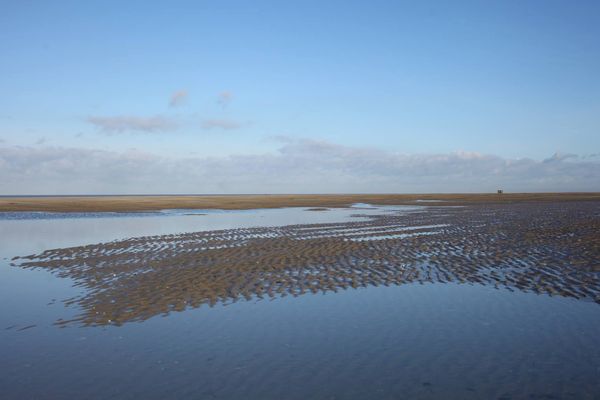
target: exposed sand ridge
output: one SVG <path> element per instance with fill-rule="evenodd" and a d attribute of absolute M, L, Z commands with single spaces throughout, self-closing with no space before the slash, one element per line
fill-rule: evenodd
<path fill-rule="evenodd" d="M 237 229 L 135 238 L 70 248 L 48 250 L 40 254 L 17 258 L 13 263 L 24 268 L 47 268 L 59 276 L 72 278 L 86 293 L 65 303 L 81 307 L 82 313 L 75 321 L 59 321 L 90 325 L 121 324 L 204 304 L 229 303 L 237 300 L 333 291 L 364 286 L 435 282 L 474 283 L 600 302 L 600 202 L 512 204 L 464 207 L 434 207 L 407 214 L 388 213 L 355 222 Z"/>
<path fill-rule="evenodd" d="M 531 202 L 586 201 L 593 200 L 600 201 L 600 193 L 505 193 L 501 195 L 495 194 L 341 194 L 329 195 L 321 194 L 299 195 L 257 195 L 203 196 L 199 195 L 177 196 L 96 196 L 42 197 L 0 197 L 0 212 L 15 211 L 78 212 L 108 212 L 154 211 L 168 209 L 222 209 L 226 210 L 239 209 L 294 207 L 309 207 L 316 211 L 329 207 L 347 207 L 356 203 L 390 205 L 422 205 L 427 204 L 460 205 L 521 202 Z"/>

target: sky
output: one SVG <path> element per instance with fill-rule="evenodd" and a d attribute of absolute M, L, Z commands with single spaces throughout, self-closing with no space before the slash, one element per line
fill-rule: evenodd
<path fill-rule="evenodd" d="M 74 2 L 0 1 L 0 195 L 37 194 L 252 193 L 411 193 L 513 191 L 600 191 L 600 2 L 596 1 L 327 1 L 264 1 Z"/>

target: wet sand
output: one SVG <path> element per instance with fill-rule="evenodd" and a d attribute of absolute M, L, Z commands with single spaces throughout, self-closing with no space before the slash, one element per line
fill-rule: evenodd
<path fill-rule="evenodd" d="M 65 301 L 67 305 L 76 305 L 82 310 L 81 316 L 69 321 L 60 320 L 57 324 L 114 325 L 145 320 L 156 315 L 220 303 L 327 292 L 370 286 L 422 283 L 456 283 L 485 285 L 503 289 L 561 296 L 600 303 L 600 201 L 580 202 L 528 202 L 505 204 L 474 205 L 462 207 L 430 206 L 408 214 L 388 213 L 353 222 L 236 229 L 143 237 L 77 247 L 48 250 L 40 254 L 14 258 L 13 265 L 24 268 L 45 268 L 62 277 L 69 278 L 84 290 L 82 295 Z"/>
<path fill-rule="evenodd" d="M 318 194 L 302 195 L 225 195 L 205 196 L 196 195 L 182 196 L 109 196 L 23 197 L 0 197 L 0 212 L 29 211 L 62 212 L 110 212 L 153 211 L 164 209 L 246 209 L 292 207 L 311 207 L 315 208 L 332 207 L 346 207 L 356 203 L 365 203 L 387 205 L 407 205 L 422 204 L 426 201 L 428 205 L 436 204 L 435 200 L 442 200 L 444 205 L 495 204 L 521 202 L 600 201 L 600 193 L 505 193 L 500 195 L 493 193 L 491 194 L 347 194 L 325 195 Z"/>

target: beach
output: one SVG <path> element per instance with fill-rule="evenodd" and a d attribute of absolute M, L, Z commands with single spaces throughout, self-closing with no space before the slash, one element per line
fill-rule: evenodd
<path fill-rule="evenodd" d="M 0 213 L 1 341 L 8 343 L 0 386 L 7 387 L 10 398 L 81 397 L 114 397 L 127 389 L 144 398 L 188 397 L 191 392 L 202 398 L 369 398 L 379 386 L 382 398 L 500 398 L 589 397 L 600 390 L 595 366 L 600 362 L 600 305 L 600 203 L 593 194 L 535 195 L 456 195 L 404 196 L 403 205 L 384 205 L 365 201 L 400 201 L 392 196 L 214 196 L 184 198 L 202 208 L 181 210 L 180 197 L 59 198 L 50 206 L 80 204 L 136 207 L 137 202 L 151 208 L 114 212 L 92 211 L 40 212 L 39 205 L 55 198 L 33 198 L 33 211 Z M 286 201 L 306 206 L 283 207 Z M 249 209 L 263 203 L 272 207 Z M 514 371 L 523 371 L 516 380 Z"/>
<path fill-rule="evenodd" d="M 13 265 L 25 268 L 42 268 L 73 280 L 87 292 L 83 295 L 66 303 L 77 304 L 84 312 L 74 320 L 59 320 L 58 325 L 74 322 L 89 325 L 119 324 L 145 320 L 153 316 L 208 305 L 267 297 L 299 296 L 306 293 L 333 292 L 360 287 L 417 283 L 468 283 L 600 302 L 600 222 L 596 216 L 599 202 L 530 202 L 459 206 L 416 206 L 408 213 L 390 211 L 368 216 L 357 206 L 351 217 L 365 219 L 349 222 L 287 225 L 148 236 L 62 249 L 50 249 L 36 255 L 18 256 L 13 259 Z"/>
<path fill-rule="evenodd" d="M 0 212 L 38 211 L 53 212 L 117 212 L 150 211 L 165 209 L 222 209 L 227 210 L 290 207 L 347 207 L 355 203 L 364 203 L 384 205 L 414 205 L 440 202 L 446 205 L 489 204 L 523 202 L 551 202 L 600 200 L 600 192 L 588 193 L 530 193 L 446 194 L 325 194 L 231 195 L 150 195 L 128 196 L 121 195 L 109 196 L 14 196 L 0 197 Z"/>

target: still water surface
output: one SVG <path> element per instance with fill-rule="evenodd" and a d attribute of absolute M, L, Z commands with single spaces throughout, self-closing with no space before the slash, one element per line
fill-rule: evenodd
<path fill-rule="evenodd" d="M 246 399 L 487 398 L 600 398 L 600 306 L 594 303 L 464 284 L 408 284 L 400 286 L 359 288 L 333 293 L 239 302 L 227 305 L 205 306 L 121 326 L 57 328 L 53 322 L 78 311 L 74 307 L 65 308 L 62 301 L 81 292 L 69 279 L 61 279 L 43 270 L 26 270 L 9 266 L 10 258 L 54 248 L 109 241 L 137 236 L 245 227 L 348 221 L 356 214 L 389 212 L 395 208 L 357 208 L 315 212 L 293 209 L 211 212 L 176 210 L 144 215 L 78 215 L 74 216 L 35 214 L 5 215 L 0 222 L 0 397 L 10 399 L 39 398 L 143 398 Z"/>

